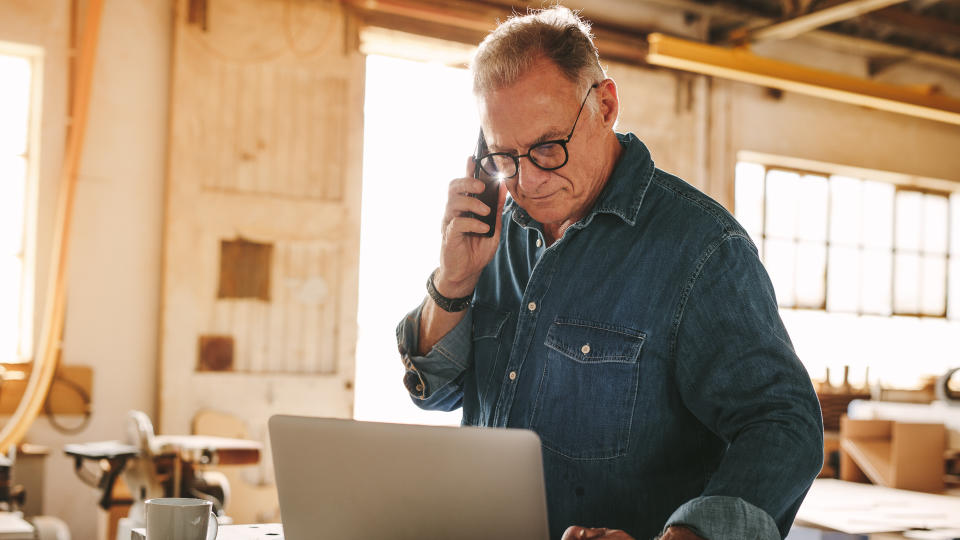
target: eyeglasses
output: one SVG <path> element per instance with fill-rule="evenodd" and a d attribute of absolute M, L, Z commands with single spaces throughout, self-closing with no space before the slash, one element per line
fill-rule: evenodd
<path fill-rule="evenodd" d="M 574 123 L 567 137 L 563 139 L 551 140 L 539 143 L 530 147 L 527 153 L 522 155 L 515 155 L 505 152 L 490 153 L 480 157 L 479 162 L 482 169 L 489 175 L 504 178 L 512 178 L 519 172 L 519 159 L 526 157 L 538 168 L 548 171 L 556 170 L 563 167 L 567 163 L 569 156 L 566 145 L 571 139 L 587 99 L 592 90 L 599 87 L 599 83 L 595 83 L 589 88 L 578 112 Z"/>

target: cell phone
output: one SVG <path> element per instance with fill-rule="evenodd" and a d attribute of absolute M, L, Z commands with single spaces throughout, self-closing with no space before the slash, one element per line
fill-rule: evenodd
<path fill-rule="evenodd" d="M 490 226 L 488 232 L 484 233 L 470 233 L 477 236 L 490 237 L 494 235 L 496 225 L 496 221 L 501 217 L 497 215 L 498 198 L 499 194 L 499 185 L 500 181 L 498 177 L 490 174 L 480 166 L 480 158 L 489 153 L 484 137 L 482 129 L 481 128 L 474 156 L 474 177 L 484 182 L 485 188 L 482 194 L 472 194 L 470 195 L 479 199 L 490 208 L 490 212 L 484 216 L 478 215 L 471 212 L 466 212 L 465 216 L 477 219 Z"/>

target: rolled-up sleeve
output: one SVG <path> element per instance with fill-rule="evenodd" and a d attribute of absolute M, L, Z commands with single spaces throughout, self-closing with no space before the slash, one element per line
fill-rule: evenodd
<path fill-rule="evenodd" d="M 712 540 L 738 539 L 761 540 L 778 540 L 781 536 L 776 523 L 768 513 L 738 497 L 720 496 L 704 496 L 689 501 L 677 509 L 669 518 L 663 531 L 672 526 L 682 526 L 688 528 L 701 537 Z"/>
<path fill-rule="evenodd" d="M 674 343 L 676 376 L 684 404 L 700 421 L 727 444 L 726 452 L 700 496 L 679 507 L 667 524 L 685 524 L 710 540 L 785 538 L 805 494 L 822 466 L 823 434 L 819 404 L 808 374 L 796 355 L 781 320 L 773 288 L 751 242 L 741 234 L 733 234 L 717 240 L 700 258 L 686 289 L 687 296 L 678 309 Z"/>
<path fill-rule="evenodd" d="M 463 319 L 449 332 L 424 356 L 417 356 L 419 345 L 419 328 L 422 308 L 422 304 L 405 316 L 396 329 L 398 347 L 405 369 L 403 382 L 414 403 L 423 409 L 451 411 L 461 406 L 463 397 L 463 376 L 469 364 L 472 345 L 471 331 L 472 327 L 472 309 L 468 309 Z"/>

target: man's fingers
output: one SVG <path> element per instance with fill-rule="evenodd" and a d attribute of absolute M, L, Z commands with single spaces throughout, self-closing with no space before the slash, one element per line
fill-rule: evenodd
<path fill-rule="evenodd" d="M 484 184 L 481 180 L 470 177 L 465 178 L 459 178 L 451 181 L 448 188 L 448 197 L 452 198 L 457 195 L 470 193 L 475 194 L 483 193 L 485 188 Z"/>
<path fill-rule="evenodd" d="M 446 228 L 447 235 L 471 233 L 486 233 L 489 229 L 488 225 L 476 219 L 464 217 L 454 217 L 448 224 Z"/>
<path fill-rule="evenodd" d="M 564 533 L 561 540 L 587 540 L 603 538 L 608 530 L 604 528 L 593 528 L 577 526 L 570 526 Z"/>
<path fill-rule="evenodd" d="M 450 218 L 460 216 L 463 212 L 472 212 L 478 215 L 486 215 L 491 212 L 490 208 L 478 198 L 462 195 L 458 195 L 451 198 L 448 202 L 447 209 L 447 213 Z"/>
<path fill-rule="evenodd" d="M 460 196 L 449 201 L 442 220 L 441 227 L 443 233 L 447 233 L 450 222 L 457 218 L 464 217 L 466 212 L 472 212 L 480 216 L 486 216 L 490 211 L 488 206 L 476 198 L 465 196 Z M 467 218 L 469 219 L 476 220 L 476 218 Z"/>

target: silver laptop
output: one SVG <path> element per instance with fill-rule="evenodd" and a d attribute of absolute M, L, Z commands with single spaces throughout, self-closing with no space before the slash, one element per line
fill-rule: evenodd
<path fill-rule="evenodd" d="M 277 415 L 270 418 L 269 427 L 284 535 L 287 540 L 327 539 L 346 540 L 462 539 L 466 540 L 491 538 L 538 540 L 549 538 L 540 442 L 536 434 L 525 430 L 418 426 Z"/>

